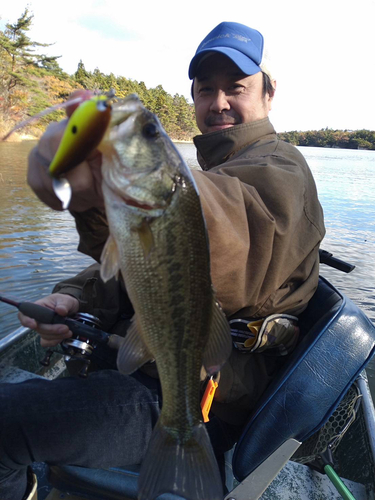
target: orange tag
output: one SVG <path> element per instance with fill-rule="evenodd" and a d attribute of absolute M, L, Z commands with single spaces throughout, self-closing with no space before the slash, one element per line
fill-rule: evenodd
<path fill-rule="evenodd" d="M 208 382 L 203 396 L 201 402 L 201 408 L 204 422 L 208 422 L 209 421 L 209 417 L 208 417 L 211 407 L 215 392 L 218 386 L 218 383 L 213 380 L 213 377 L 211 377 Z"/>

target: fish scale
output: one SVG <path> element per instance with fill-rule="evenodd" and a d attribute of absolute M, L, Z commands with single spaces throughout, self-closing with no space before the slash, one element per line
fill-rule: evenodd
<path fill-rule="evenodd" d="M 183 213 L 191 213 L 190 205 L 182 195 L 178 202 L 183 206 L 169 207 L 161 220 L 156 220 L 151 223 L 152 230 L 158 237 L 155 242 L 155 247 L 145 261 L 143 250 L 139 242 L 135 241 L 135 248 L 124 245 L 124 260 L 129 263 L 125 268 L 125 280 L 132 303 L 139 316 L 150 350 L 154 357 L 159 359 L 158 369 L 160 373 L 159 365 L 168 367 L 167 373 L 161 375 L 161 380 L 168 389 L 164 391 L 162 417 L 177 428 L 181 421 L 180 416 L 187 408 L 196 410 L 194 417 L 196 424 L 201 417 L 199 410 L 199 388 L 189 385 L 192 370 L 199 376 L 201 363 L 198 352 L 202 353 L 208 333 L 209 318 L 205 319 L 206 326 L 202 325 L 202 318 L 199 312 L 209 310 L 211 290 L 210 275 L 201 271 L 208 268 L 208 257 L 197 244 L 205 237 L 205 228 L 203 224 L 199 229 L 195 223 L 193 232 L 184 232 L 183 237 L 175 235 L 175 231 L 181 231 L 180 209 Z M 192 264 L 187 269 L 184 254 L 194 255 Z M 141 272 L 133 272 L 137 267 L 132 263 L 144 260 Z M 182 287 L 184 270 L 188 275 L 188 286 Z M 124 235 L 124 243 L 128 240 L 131 228 Z M 188 381 L 184 380 L 185 373 L 189 373 Z M 201 331 L 201 335 L 197 336 L 195 331 Z M 172 340 L 168 349 L 168 339 Z M 178 347 L 177 358 L 174 351 Z M 170 333 L 164 333 L 167 327 Z M 162 231 L 157 227 L 162 224 Z M 128 256 L 127 249 L 132 254 Z M 169 297 L 168 303 L 164 297 Z M 174 337 L 177 333 L 177 343 Z M 176 412 L 176 406 L 181 410 Z"/>

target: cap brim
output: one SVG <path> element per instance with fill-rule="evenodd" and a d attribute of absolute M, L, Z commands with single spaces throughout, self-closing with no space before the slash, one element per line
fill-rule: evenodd
<path fill-rule="evenodd" d="M 261 71 L 260 66 L 255 63 L 252 59 L 235 49 L 230 48 L 226 47 L 216 47 L 202 50 L 192 58 L 189 68 L 189 78 L 192 79 L 196 76 L 198 68 L 200 64 L 203 57 L 209 53 L 216 52 L 220 53 L 226 56 L 231 59 L 233 63 L 237 65 L 242 72 L 247 75 L 252 75 L 257 73 Z"/>

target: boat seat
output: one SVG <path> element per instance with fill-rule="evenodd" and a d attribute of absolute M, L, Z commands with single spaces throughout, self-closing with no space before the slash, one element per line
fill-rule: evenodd
<path fill-rule="evenodd" d="M 239 484 L 224 498 L 249 499 L 257 499 L 294 453 L 300 444 L 321 428 L 327 421 L 350 387 L 372 357 L 375 351 L 375 327 L 361 310 L 323 278 L 320 278 L 318 288 L 305 311 L 300 317 L 301 339 L 297 347 L 264 394 L 244 429 L 241 437 L 235 447 L 232 460 L 233 475 Z M 51 484 L 59 490 L 91 499 L 110 500 L 135 500 L 137 496 L 137 482 L 139 466 L 101 470 L 72 466 L 51 466 L 49 477 Z M 158 497 L 163 500 L 178 498 L 168 494 Z"/>

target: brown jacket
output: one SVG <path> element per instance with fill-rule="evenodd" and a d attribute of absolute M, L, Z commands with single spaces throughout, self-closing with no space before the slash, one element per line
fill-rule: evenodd
<path fill-rule="evenodd" d="M 194 141 L 198 151 L 198 158 L 203 171 L 193 171 L 200 195 L 208 230 L 210 245 L 212 281 L 219 301 L 228 317 L 262 317 L 279 312 L 298 314 L 303 311 L 317 286 L 319 267 L 318 249 L 325 232 L 322 212 L 312 174 L 304 158 L 296 148 L 278 139 L 271 123 L 266 119 L 195 137 Z M 242 422 L 267 385 L 278 365 L 278 360 L 267 359 L 261 354 L 246 355 L 233 351 L 231 358 L 222 371 L 220 384 L 213 410 L 224 419 L 234 423 Z M 105 285 L 99 281 L 97 265 L 77 277 L 62 283 L 54 290 L 73 295 L 81 299 L 81 310 L 98 314 L 109 329 L 116 324 L 116 310 L 122 310 L 125 299 L 124 288 L 113 280 Z M 80 237 L 79 250 L 98 261 L 108 233 L 105 215 L 96 209 L 83 213 L 73 213 Z M 92 284 L 80 291 L 94 272 L 100 303 L 92 303 Z M 98 291 L 105 286 L 107 292 Z"/>
<path fill-rule="evenodd" d="M 318 278 L 318 247 L 325 233 L 322 209 L 318 200 L 316 188 L 310 169 L 300 152 L 294 147 L 278 139 L 272 126 L 267 118 L 263 120 L 196 137 L 195 142 L 200 155 L 200 163 L 205 172 L 197 172 L 195 178 L 199 188 L 210 239 L 212 280 L 223 308 L 228 316 L 261 317 L 278 312 L 300 313 L 316 289 Z"/>

